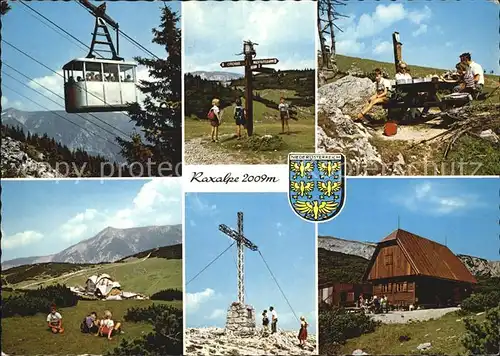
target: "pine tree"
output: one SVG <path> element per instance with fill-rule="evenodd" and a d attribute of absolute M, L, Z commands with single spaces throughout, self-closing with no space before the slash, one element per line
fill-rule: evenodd
<path fill-rule="evenodd" d="M 156 58 L 152 59 L 139 57 L 135 58 L 139 65 L 147 66 L 151 80 L 141 80 L 138 86 L 140 90 L 146 97 L 143 103 L 143 108 L 138 104 L 131 105 L 128 111 L 130 117 L 137 127 L 140 127 L 146 140 L 142 140 L 140 136 L 135 135 L 131 141 L 127 141 L 117 138 L 118 142 L 122 148 L 122 154 L 127 160 L 129 164 L 136 162 L 142 163 L 146 173 L 147 156 L 153 162 L 151 174 L 155 176 L 162 174 L 176 175 L 181 173 L 180 165 L 182 161 L 182 141 L 181 90 L 181 32 L 179 24 L 180 19 L 178 14 L 166 6 L 162 9 L 161 23 L 158 29 L 153 29 L 153 38 L 152 42 L 164 46 L 168 54 L 167 59 Z M 162 162 L 167 162 L 171 164 L 172 169 L 171 173 L 155 171 Z M 151 152 L 151 155 L 147 154 L 138 155 L 137 153 Z"/>
<path fill-rule="evenodd" d="M 2 16 L 8 13 L 11 9 L 10 5 L 9 5 L 7 0 L 1 0 L 0 5 L 0 15 L 2 15 Z"/>

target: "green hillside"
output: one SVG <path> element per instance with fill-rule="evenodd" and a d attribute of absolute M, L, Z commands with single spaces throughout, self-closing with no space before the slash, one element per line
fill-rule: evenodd
<path fill-rule="evenodd" d="M 318 252 L 318 284 L 334 282 L 345 283 L 361 283 L 363 275 L 368 265 L 369 261 L 362 257 L 340 253 L 341 252 L 330 251 L 319 247 Z"/>
<path fill-rule="evenodd" d="M 84 286 L 86 281 L 89 276 L 106 273 L 121 284 L 122 290 L 150 295 L 164 289 L 182 289 L 182 245 L 174 245 L 146 251 L 127 257 L 120 261 L 113 263 L 91 264 L 45 263 L 15 267 L 2 272 L 2 286 L 17 289 L 35 289 L 42 286 L 58 284 L 65 284 L 69 286 Z"/>

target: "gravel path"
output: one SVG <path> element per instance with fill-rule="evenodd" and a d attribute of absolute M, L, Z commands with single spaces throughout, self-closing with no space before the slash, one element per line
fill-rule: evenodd
<path fill-rule="evenodd" d="M 184 154 L 185 164 L 194 165 L 205 165 L 227 164 L 236 163 L 237 161 L 234 156 L 226 152 L 221 149 L 214 149 L 210 147 L 207 147 L 207 140 L 202 138 L 195 138 L 185 141 L 185 147 Z"/>
<path fill-rule="evenodd" d="M 437 319 L 451 312 L 459 310 L 461 308 L 453 307 L 448 308 L 428 309 L 409 311 L 394 311 L 387 314 L 377 314 L 373 315 L 373 319 L 382 321 L 382 323 L 393 324 L 395 323 L 402 324 L 408 323 L 410 320 L 417 321 L 424 321 L 428 320 L 432 318 Z"/>

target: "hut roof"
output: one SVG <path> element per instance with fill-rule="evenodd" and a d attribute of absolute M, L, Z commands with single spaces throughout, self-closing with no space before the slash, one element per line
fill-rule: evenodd
<path fill-rule="evenodd" d="M 398 228 L 381 241 L 378 245 L 373 255 L 368 268 L 365 274 L 366 279 L 381 247 L 395 242 L 401 249 L 411 265 L 412 265 L 418 275 L 426 276 L 456 281 L 472 283 L 478 283 L 475 278 L 457 256 L 447 247 L 434 241 L 428 239 Z"/>

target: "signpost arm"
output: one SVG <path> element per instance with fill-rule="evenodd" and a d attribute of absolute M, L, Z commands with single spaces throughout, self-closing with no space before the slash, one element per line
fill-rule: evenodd
<path fill-rule="evenodd" d="M 247 118 L 246 127 L 248 136 L 253 136 L 253 104 L 252 71 L 251 66 L 252 68 L 253 57 L 251 53 L 246 53 L 245 56 L 245 107 Z"/>

